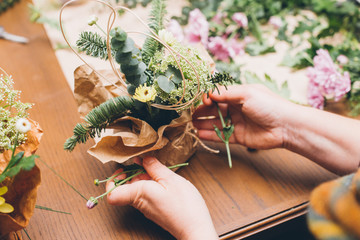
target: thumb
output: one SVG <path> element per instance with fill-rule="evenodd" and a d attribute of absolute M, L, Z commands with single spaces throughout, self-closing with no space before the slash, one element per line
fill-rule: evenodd
<path fill-rule="evenodd" d="M 143 185 L 143 181 L 139 181 L 131 184 L 126 184 L 118 186 L 111 192 L 107 195 L 107 202 L 111 205 L 125 206 L 126 205 L 133 205 L 136 199 L 143 188 L 142 183 Z M 114 187 L 115 187 L 115 183 L 113 182 L 109 182 L 106 186 L 106 192 Z"/>
<path fill-rule="evenodd" d="M 156 158 L 152 157 L 145 157 L 143 160 L 143 166 L 145 169 L 147 173 L 154 181 L 159 182 L 159 183 L 168 179 L 171 177 L 176 176 L 176 174 L 169 169 L 164 165 L 157 160 Z"/>

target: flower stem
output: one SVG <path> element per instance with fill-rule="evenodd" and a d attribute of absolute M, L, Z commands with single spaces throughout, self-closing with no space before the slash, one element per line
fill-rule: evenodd
<path fill-rule="evenodd" d="M 87 201 L 88 199 L 84 196 L 73 186 L 68 182 L 60 175 L 45 162 L 39 158 L 40 161 L 47 167 L 57 176 L 64 182 L 69 186 L 84 199 Z"/>
<path fill-rule="evenodd" d="M 106 192 L 96 197 L 95 196 L 95 200 L 97 200 L 100 198 L 102 198 L 111 192 L 117 187 L 129 181 L 135 177 L 142 174 L 147 173 L 145 172 L 147 171 L 143 170 L 136 173 L 135 173 L 128 177 L 116 183 L 115 183 L 114 187 L 109 190 Z M 181 167 L 189 165 L 189 163 L 183 163 L 179 164 L 167 167 L 170 169 Z M 133 172 L 138 170 L 136 169 L 132 170 L 125 171 L 113 176 L 114 177 L 109 178 L 109 180 L 111 180 L 117 176 L 118 176 L 126 172 Z M 140 169 L 141 168 L 137 169 L 140 170 Z"/>

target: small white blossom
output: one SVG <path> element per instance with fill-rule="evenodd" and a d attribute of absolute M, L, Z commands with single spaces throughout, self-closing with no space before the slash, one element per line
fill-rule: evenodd
<path fill-rule="evenodd" d="M 88 21 L 88 25 L 91 26 L 95 25 L 97 23 L 98 19 L 98 17 L 94 15 L 93 16 L 92 15 Z"/>
<path fill-rule="evenodd" d="M 31 130 L 31 126 L 30 122 L 27 119 L 21 118 L 16 121 L 16 128 L 19 132 L 24 133 L 29 132 L 27 131 Z"/>

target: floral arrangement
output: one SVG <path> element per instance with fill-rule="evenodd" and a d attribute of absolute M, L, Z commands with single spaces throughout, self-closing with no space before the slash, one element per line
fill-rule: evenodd
<path fill-rule="evenodd" d="M 143 46 L 139 49 L 125 31 L 118 27 L 109 27 L 104 36 L 91 31 L 81 33 L 76 46 L 84 53 L 109 61 L 112 67 L 109 75 L 116 76 L 114 81 L 95 70 L 91 71 L 88 67 L 80 67 L 75 72 L 75 88 L 74 92 L 79 104 L 79 110 L 84 116 L 85 122 L 77 124 L 74 129 L 74 135 L 65 142 L 64 149 L 72 151 L 77 144 L 86 142 L 90 138 L 98 137 L 96 145 L 89 149 L 89 153 L 103 162 L 113 161 L 129 165 L 124 171 L 130 176 L 124 181 L 120 181 L 116 186 L 124 183 L 143 171 L 141 167 L 129 161 L 132 157 L 148 154 L 155 155 L 158 159 L 171 168 L 179 168 L 195 151 L 194 145 L 199 141 L 191 122 L 192 111 L 200 104 L 202 95 L 216 89 L 220 85 L 226 86 L 234 83 L 234 79 L 226 73 L 214 73 L 212 61 L 207 54 L 203 55 L 198 49 L 181 43 L 165 28 L 166 0 L 153 0 L 147 36 Z M 93 197 L 89 199 L 87 206 L 91 209 L 106 193 L 97 197 Z M 228 146 L 228 139 L 231 134 L 231 124 L 227 123 L 229 127 L 224 135 Z M 89 19 L 88 25 L 98 27 L 96 17 Z M 113 178 L 102 181 L 96 180 L 95 185 Z M 132 12 L 124 7 L 118 7 L 124 10 Z M 220 137 L 221 132 L 217 129 Z"/>
<path fill-rule="evenodd" d="M 220 0 L 213 1 L 207 0 L 189 0 L 189 5 L 183 8 L 181 17 L 175 17 L 170 27 L 171 32 L 182 32 L 179 23 L 185 25 L 182 39 L 190 41 L 201 41 L 213 57 L 218 60 L 217 68 L 233 73 L 233 69 L 239 72 L 241 67 L 237 64 L 237 58 L 246 53 L 253 56 L 275 52 L 274 44 L 281 42 L 288 44 L 288 51 L 283 60 L 280 64 L 294 69 L 294 71 L 309 67 L 309 74 L 303 79 L 309 81 L 308 88 L 308 104 L 321 109 L 326 107 L 326 99 L 333 99 L 338 102 L 342 97 L 346 97 L 348 103 L 351 108 L 351 114 L 356 115 L 360 114 L 359 81 L 360 74 L 359 67 L 360 52 L 359 45 L 359 27 L 356 23 L 360 21 L 360 4 L 357 0 L 340 1 L 328 0 L 318 1 L 314 0 L 306 1 L 300 1 L 292 0 L 288 1 L 278 0 L 255 1 L 251 0 L 236 1 Z M 326 65 L 327 77 L 317 78 L 311 73 L 315 69 L 319 70 L 319 61 Z M 242 73 L 242 81 L 254 80 L 253 74 Z M 329 56 L 326 61 L 322 61 L 324 54 L 323 49 Z M 334 85 L 323 88 L 334 80 L 338 82 Z M 267 41 L 269 35 L 275 39 L 274 43 Z M 290 91 L 285 85 L 282 91 Z M 232 74 L 236 79 L 241 77 L 238 75 Z M 347 86 L 350 78 L 350 89 Z M 327 92 L 331 88 L 332 94 Z M 265 81 L 268 86 L 270 81 Z M 333 95 L 334 91 L 338 96 Z"/>
<path fill-rule="evenodd" d="M 0 145 L 0 236 L 4 236 L 12 232 L 18 231 L 27 225 L 35 207 L 37 187 L 40 183 L 40 172 L 35 163 L 35 159 L 39 157 L 34 154 L 39 144 L 42 133 L 42 131 L 37 123 L 28 118 L 27 110 L 31 108 L 32 104 L 28 103 L 22 103 L 20 100 L 20 91 L 13 89 L 13 80 L 7 73 L 0 75 L 0 115 L 1 113 Z"/>

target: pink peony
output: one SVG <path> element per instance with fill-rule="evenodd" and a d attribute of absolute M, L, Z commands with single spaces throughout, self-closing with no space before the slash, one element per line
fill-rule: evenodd
<path fill-rule="evenodd" d="M 310 78 L 309 84 L 308 95 L 309 104 L 315 107 L 320 108 L 318 103 L 313 100 L 319 98 L 319 94 L 326 98 L 333 98 L 338 102 L 349 90 L 350 92 L 351 84 L 350 77 L 348 72 L 344 72 L 343 75 L 339 72 L 337 67 L 334 63 L 329 54 L 327 50 L 319 49 L 316 56 L 314 58 L 314 67 L 308 68 L 307 76 Z M 319 91 L 314 90 L 315 88 Z"/>
<path fill-rule="evenodd" d="M 234 58 L 235 57 L 238 55 L 241 55 L 245 53 L 244 48 L 244 44 L 238 41 L 234 38 L 233 38 L 229 40 L 227 44 L 229 49 L 229 53 L 230 57 Z"/>
<path fill-rule="evenodd" d="M 340 65 L 344 65 L 348 63 L 349 59 L 344 55 L 339 55 L 336 60 L 338 61 Z"/>
<path fill-rule="evenodd" d="M 180 42 L 182 42 L 184 40 L 184 36 L 183 31 L 180 25 L 176 20 L 172 19 L 169 23 L 166 29 L 167 31 L 171 32 L 176 39 Z"/>
<path fill-rule="evenodd" d="M 200 42 L 205 46 L 207 45 L 208 41 L 209 24 L 207 21 L 205 16 L 203 15 L 199 9 L 195 9 L 189 13 L 189 23 L 185 30 L 186 37 L 189 42 L 192 43 L 196 43 Z"/>
<path fill-rule="evenodd" d="M 239 27 L 241 27 L 246 28 L 248 25 L 248 21 L 247 16 L 243 13 L 239 12 L 234 14 L 233 13 L 232 20 L 237 23 Z"/>
<path fill-rule="evenodd" d="M 278 16 L 271 16 L 269 20 L 269 24 L 273 26 L 275 26 L 273 27 L 277 29 L 281 27 L 282 27 L 283 23 L 282 19 Z"/>
<path fill-rule="evenodd" d="M 316 108 L 321 109 L 321 111 L 324 107 L 324 97 L 317 86 L 313 84 L 309 84 L 307 95 L 308 99 L 308 104 L 313 107 Z"/>
<path fill-rule="evenodd" d="M 223 17 L 227 14 L 223 13 L 218 13 L 210 20 L 216 23 L 217 24 L 221 25 L 223 22 L 222 18 L 223 20 Z"/>
<path fill-rule="evenodd" d="M 209 51 L 212 53 L 217 60 L 223 61 L 227 61 L 230 55 L 228 47 L 226 42 L 225 39 L 218 36 L 214 37 L 211 37 L 207 46 Z"/>

